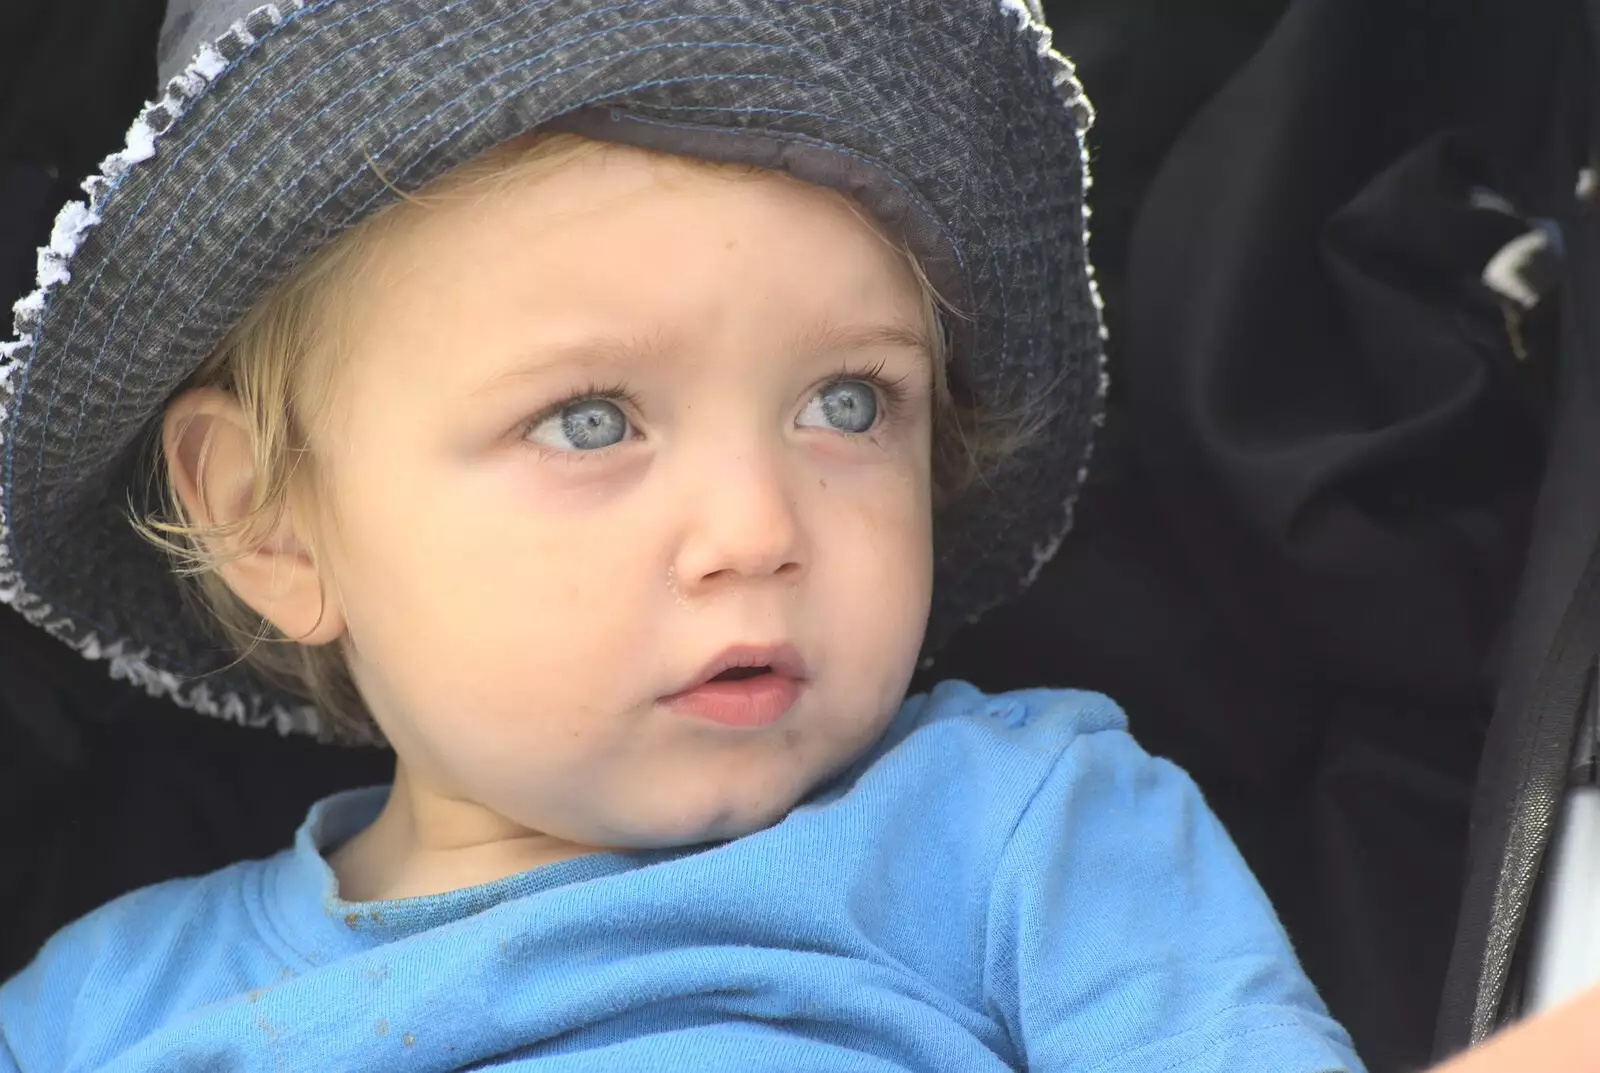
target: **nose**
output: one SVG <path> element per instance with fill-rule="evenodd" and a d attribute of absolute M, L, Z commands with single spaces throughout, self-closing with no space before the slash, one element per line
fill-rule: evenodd
<path fill-rule="evenodd" d="M 785 473 L 781 460 L 766 452 L 747 450 L 701 461 L 696 479 L 685 483 L 680 505 L 685 521 L 673 571 L 684 595 L 736 581 L 795 577 L 803 570 L 806 541 L 789 474 Z"/>

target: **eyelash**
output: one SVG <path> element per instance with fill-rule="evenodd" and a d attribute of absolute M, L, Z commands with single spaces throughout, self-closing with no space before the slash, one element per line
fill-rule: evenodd
<path fill-rule="evenodd" d="M 908 375 L 889 379 L 882 374 L 887 362 L 881 359 L 875 365 L 853 369 L 843 367 L 827 384 L 849 381 L 857 381 L 870 384 L 876 389 L 884 403 L 884 412 L 881 416 L 880 423 L 888 423 L 898 418 L 911 400 L 912 390 L 908 384 Z"/>
<path fill-rule="evenodd" d="M 572 393 L 545 408 L 518 426 L 521 441 L 544 457 L 558 456 L 564 461 L 574 463 L 591 460 L 609 453 L 619 444 L 591 451 L 562 451 L 542 446 L 527 437 L 544 422 L 577 403 L 598 399 L 619 404 L 625 411 L 637 412 L 641 409 L 637 396 L 619 381 L 605 385 L 595 382 L 583 389 Z M 818 386 L 818 390 L 829 385 L 842 382 L 861 382 L 869 384 L 878 392 L 883 404 L 878 427 L 898 419 L 913 393 L 905 377 L 889 378 L 882 375 L 887 362 L 881 360 L 870 367 L 843 367 L 833 376 Z M 847 435 L 870 436 L 871 432 Z"/>

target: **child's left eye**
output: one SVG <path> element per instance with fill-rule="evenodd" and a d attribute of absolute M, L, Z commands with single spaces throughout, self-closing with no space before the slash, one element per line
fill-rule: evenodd
<path fill-rule="evenodd" d="M 870 431 L 877 422 L 879 409 L 878 394 L 872 384 L 862 380 L 839 380 L 826 385 L 816 392 L 796 421 L 798 426 L 824 428 L 851 434 L 860 434 Z"/>
<path fill-rule="evenodd" d="M 552 450 L 586 452 L 600 450 L 620 443 L 630 435 L 631 429 L 627 416 L 617 404 L 604 398 L 587 398 L 566 405 L 548 415 L 529 428 L 525 439 Z"/>

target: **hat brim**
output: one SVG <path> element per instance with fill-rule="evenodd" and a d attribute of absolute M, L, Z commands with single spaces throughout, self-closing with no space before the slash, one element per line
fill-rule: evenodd
<path fill-rule="evenodd" d="M 136 454 L 166 402 L 252 304 L 316 249 L 390 202 L 503 141 L 572 115 L 612 116 L 611 136 L 718 159 L 755 160 L 844 188 L 877 212 L 969 307 L 951 373 L 978 406 L 1007 408 L 1049 392 L 1050 411 L 1020 455 L 940 517 L 930 652 L 960 625 L 1029 583 L 1065 534 L 1104 400 L 1102 326 L 1086 248 L 1086 100 L 1033 8 L 1017 0 L 923 3 L 642 0 L 604 5 L 516 0 L 321 0 L 254 11 L 198 54 L 133 128 L 127 148 L 86 184 L 90 201 L 65 209 L 40 263 L 40 290 L 17 304 L 17 340 L 0 348 L 0 597 L 49 631 L 153 693 L 240 722 L 316 733 L 316 712 L 258 680 L 189 608 L 165 558 L 130 527 L 128 489 L 141 485 Z"/>

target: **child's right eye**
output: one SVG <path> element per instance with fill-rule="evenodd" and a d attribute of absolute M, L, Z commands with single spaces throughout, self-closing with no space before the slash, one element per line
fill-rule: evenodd
<path fill-rule="evenodd" d="M 868 432 L 878 423 L 879 409 L 877 392 L 869 381 L 857 379 L 847 379 L 833 382 L 818 390 L 797 420 L 797 424 L 806 427 L 826 428 L 839 432 L 858 435 Z"/>
<path fill-rule="evenodd" d="M 552 450 L 567 452 L 591 452 L 614 446 L 628 438 L 632 431 L 628 418 L 616 403 L 606 398 L 589 397 L 562 405 L 531 425 L 525 437 L 528 441 Z"/>

